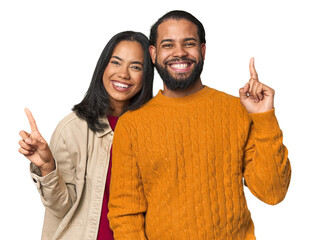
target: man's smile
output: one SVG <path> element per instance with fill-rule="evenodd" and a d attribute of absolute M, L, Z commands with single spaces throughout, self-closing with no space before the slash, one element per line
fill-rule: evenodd
<path fill-rule="evenodd" d="M 196 63 L 196 61 L 191 59 L 171 59 L 173 60 L 166 61 L 164 64 L 168 67 L 173 71 L 176 72 L 180 72 L 184 73 L 190 70 L 192 65 L 195 63 Z"/>
<path fill-rule="evenodd" d="M 172 63 L 167 65 L 174 71 L 181 72 L 185 72 L 189 70 L 192 64 L 191 62 L 179 62 L 175 63 Z"/>

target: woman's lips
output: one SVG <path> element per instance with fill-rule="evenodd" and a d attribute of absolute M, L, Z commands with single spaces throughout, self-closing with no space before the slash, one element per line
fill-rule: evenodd
<path fill-rule="evenodd" d="M 132 85 L 124 83 L 117 81 L 111 81 L 113 88 L 118 91 L 124 92 L 129 90 L 132 86 Z"/>

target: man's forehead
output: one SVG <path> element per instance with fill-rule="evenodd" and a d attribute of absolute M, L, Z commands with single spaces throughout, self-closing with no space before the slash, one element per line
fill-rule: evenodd
<path fill-rule="evenodd" d="M 193 38 L 197 40 L 198 42 L 199 37 L 197 31 L 197 26 L 193 23 L 185 19 L 181 19 L 177 20 L 173 19 L 170 19 L 163 22 L 158 26 L 157 33 L 157 42 L 160 42 L 165 39 L 176 40 L 183 40 Z"/>

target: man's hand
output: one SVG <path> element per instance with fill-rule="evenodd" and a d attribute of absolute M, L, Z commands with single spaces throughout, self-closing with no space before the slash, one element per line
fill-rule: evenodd
<path fill-rule="evenodd" d="M 249 68 L 250 70 L 250 75 L 251 77 L 248 83 L 246 83 L 244 87 L 239 89 L 240 100 L 242 105 L 245 107 L 249 114 L 250 113 L 259 113 L 266 112 L 273 109 L 274 107 L 274 97 L 275 91 L 271 88 L 259 82 L 258 77 L 258 75 L 255 69 L 254 63 L 254 59 L 253 56 L 250 60 Z"/>
<path fill-rule="evenodd" d="M 30 111 L 26 107 L 25 111 L 31 128 L 31 135 L 25 131 L 20 131 L 19 135 L 23 138 L 19 142 L 20 147 L 18 151 L 27 158 L 40 169 L 42 176 L 44 176 L 51 172 L 55 169 L 55 162 L 49 147 L 47 143 L 41 135 L 37 127 L 35 120 L 32 115 Z"/>

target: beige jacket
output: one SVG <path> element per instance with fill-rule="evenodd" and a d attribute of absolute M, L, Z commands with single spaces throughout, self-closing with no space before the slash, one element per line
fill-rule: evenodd
<path fill-rule="evenodd" d="M 61 239 L 78 239 L 89 240 L 96 239 L 97 235 L 106 180 L 107 171 L 109 166 L 110 152 L 113 136 L 113 132 L 110 127 L 107 118 L 101 119 L 109 125 L 103 132 L 95 133 L 89 129 L 86 122 L 77 117 L 75 113 L 72 113 L 67 116 L 59 123 L 52 136 L 50 144 L 51 150 L 56 161 L 56 170 L 41 178 L 40 170 L 32 163 L 30 167 L 32 177 L 39 192 L 44 206 L 46 208 L 42 236 L 42 240 Z"/>

